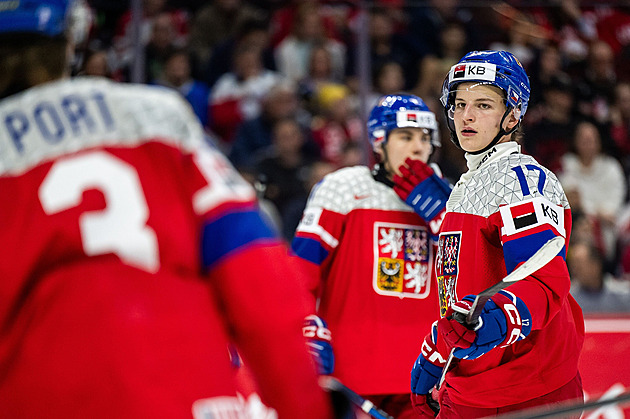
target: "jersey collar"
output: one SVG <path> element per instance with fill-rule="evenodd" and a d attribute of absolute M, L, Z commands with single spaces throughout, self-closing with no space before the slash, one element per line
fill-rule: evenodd
<path fill-rule="evenodd" d="M 485 165 L 497 160 L 502 157 L 511 154 L 520 153 L 521 145 L 513 141 L 509 141 L 509 142 L 497 144 L 485 152 L 480 154 L 474 154 L 466 153 L 465 157 L 467 161 L 467 166 L 470 171 L 474 171 Z"/>

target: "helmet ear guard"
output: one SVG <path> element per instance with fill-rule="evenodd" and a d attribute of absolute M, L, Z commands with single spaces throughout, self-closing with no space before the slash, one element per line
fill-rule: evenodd
<path fill-rule="evenodd" d="M 530 96 L 530 86 L 529 79 L 523 67 L 516 57 L 507 51 L 474 51 L 467 54 L 456 64 L 452 66 L 443 83 L 441 100 L 452 140 L 456 147 L 461 148 L 454 125 L 454 104 L 457 88 L 463 82 L 473 82 L 498 87 L 505 95 L 506 110 L 502 118 L 499 132 L 486 148 L 470 154 L 477 154 L 482 153 L 494 146 L 503 137 L 517 130 L 527 109 Z M 518 122 L 515 126 L 506 131 L 503 127 L 504 120 L 513 112 Z"/>

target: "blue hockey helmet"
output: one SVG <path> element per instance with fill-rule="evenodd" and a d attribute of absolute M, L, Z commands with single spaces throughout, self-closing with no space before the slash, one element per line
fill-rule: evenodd
<path fill-rule="evenodd" d="M 0 34 L 9 33 L 34 33 L 52 37 L 65 34 L 69 12 L 72 4 L 72 0 L 0 0 Z"/>
<path fill-rule="evenodd" d="M 431 142 L 434 147 L 440 147 L 440 140 L 437 123 L 435 115 L 428 107 L 421 98 L 413 95 L 405 94 L 383 95 L 370 113 L 367 124 L 369 139 L 373 148 L 385 142 L 389 134 L 393 129 L 405 127 L 425 128 L 430 130 L 431 134 Z"/>
<path fill-rule="evenodd" d="M 505 93 L 506 109 L 505 118 L 513 109 L 515 117 L 520 121 L 510 132 L 506 132 L 501 128 L 499 135 L 489 146 L 478 152 L 482 152 L 493 146 L 502 136 L 510 133 L 517 129 L 527 109 L 530 96 L 530 86 L 529 79 L 523 67 L 517 58 L 509 52 L 505 51 L 485 50 L 487 51 L 472 51 L 467 54 L 456 64 L 452 66 L 443 83 L 441 101 L 444 107 L 448 126 L 451 133 L 451 138 L 456 145 L 461 148 L 455 134 L 453 118 L 455 93 L 458 85 L 464 82 L 470 82 L 495 86 L 501 89 Z"/>

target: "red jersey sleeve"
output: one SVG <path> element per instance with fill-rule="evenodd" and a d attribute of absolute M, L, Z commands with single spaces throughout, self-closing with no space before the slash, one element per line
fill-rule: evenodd
<path fill-rule="evenodd" d="M 197 173 L 196 178 L 205 180 L 193 194 L 193 207 L 202 220 L 201 249 L 203 266 L 207 269 L 211 285 L 217 291 L 218 303 L 227 318 L 231 336 L 256 379 L 263 401 L 276 409 L 280 417 L 290 418 L 294 417 L 313 418 L 328 417 L 330 413 L 325 394 L 317 385 L 315 366 L 307 352 L 301 330 L 303 319 L 308 313 L 308 295 L 302 273 L 292 258 L 288 257 L 288 249 L 265 223 L 258 210 L 253 189 L 232 168 L 222 155 L 209 148 L 195 151 L 192 160 Z"/>

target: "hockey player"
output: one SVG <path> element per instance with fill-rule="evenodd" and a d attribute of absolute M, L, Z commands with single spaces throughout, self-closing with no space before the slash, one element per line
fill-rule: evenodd
<path fill-rule="evenodd" d="M 273 236 L 258 212 L 253 189 L 237 175 L 226 159 L 204 141 L 203 132 L 190 107 L 177 94 L 155 87 L 116 84 L 105 79 L 66 79 L 69 19 L 74 7 L 69 0 L 4 1 L 0 5 L 0 227 L 0 402 L 3 417 L 165 418 L 212 417 L 265 418 L 287 418 L 328 418 L 332 410 L 326 395 L 317 384 L 317 375 L 301 332 L 308 292 L 296 285 L 299 274 L 280 239 Z M 238 395 L 235 374 L 228 355 L 228 340 L 234 343 L 254 375 L 261 394 Z"/>
<path fill-rule="evenodd" d="M 453 142 L 465 152 L 469 170 L 461 176 L 449 198 L 439 238 L 436 263 L 441 315 L 422 345 L 421 353 L 413 367 L 411 384 L 412 392 L 420 395 L 429 393 L 441 376 L 445 360 L 453 348 L 454 360 L 439 391 L 440 418 L 471 418 L 491 416 L 537 406 L 584 398 L 577 366 L 584 335 L 584 325 L 581 310 L 569 293 L 570 281 L 565 260 L 566 246 L 552 261 L 532 275 L 500 291 L 486 303 L 476 327 L 461 324 L 452 316 L 454 312 L 467 313 L 476 294 L 496 283 L 535 253 L 547 240 L 555 236 L 562 236 L 567 244 L 571 227 L 571 215 L 568 201 L 556 176 L 529 156 L 521 154 L 515 136 L 527 108 L 530 91 L 529 80 L 522 66 L 512 54 L 502 51 L 469 52 L 450 71 L 445 79 L 441 98 Z"/>
<path fill-rule="evenodd" d="M 312 270 L 310 287 L 318 299 L 318 315 L 329 324 L 335 355 L 334 376 L 382 409 L 397 418 L 413 417 L 408 384 L 409 368 L 416 356 L 418 334 L 427 329 L 437 314 L 437 295 L 434 284 L 432 235 L 437 232 L 450 187 L 427 166 L 423 186 L 427 192 L 426 197 L 417 201 L 430 202 L 421 218 L 393 191 L 393 176 L 402 174 L 396 169 L 408 160 L 412 166 L 417 162 L 426 162 L 439 141 L 435 116 L 420 98 L 406 94 L 383 96 L 372 110 L 368 122 L 369 140 L 380 161 L 372 171 L 365 166 L 343 168 L 325 177 L 312 191 L 291 248 Z"/>

